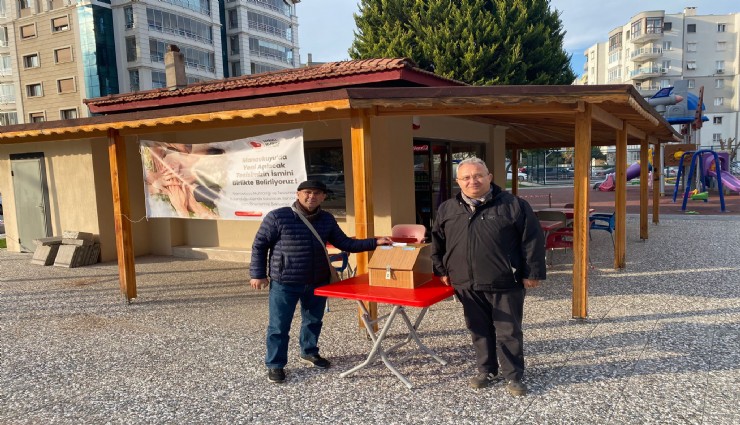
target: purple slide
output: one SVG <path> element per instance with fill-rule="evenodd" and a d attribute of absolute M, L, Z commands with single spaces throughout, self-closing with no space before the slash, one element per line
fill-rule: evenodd
<path fill-rule="evenodd" d="M 639 162 L 635 162 L 627 168 L 626 173 L 626 180 L 629 181 L 639 176 L 640 174 L 640 164 Z"/>
<path fill-rule="evenodd" d="M 722 172 L 722 185 L 727 188 L 731 191 L 740 193 L 740 180 L 731 174 L 727 172 Z M 706 174 L 716 179 L 718 175 L 713 171 L 708 171 Z"/>

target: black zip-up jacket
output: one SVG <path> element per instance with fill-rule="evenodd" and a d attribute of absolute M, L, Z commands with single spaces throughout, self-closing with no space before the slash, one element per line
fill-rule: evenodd
<path fill-rule="evenodd" d="M 432 257 L 435 275 L 449 277 L 453 286 L 466 289 L 496 292 L 502 292 L 522 288 L 524 279 L 544 280 L 546 276 L 545 249 L 544 235 L 538 220 L 528 203 L 492 184 L 492 199 L 477 207 L 472 214 L 459 193 L 439 206 L 432 233 L 433 244 Z"/>

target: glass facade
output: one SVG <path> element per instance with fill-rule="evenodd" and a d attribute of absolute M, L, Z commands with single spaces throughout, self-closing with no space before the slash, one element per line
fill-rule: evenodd
<path fill-rule="evenodd" d="M 147 8 L 147 14 L 148 28 L 151 30 L 185 37 L 200 42 L 208 44 L 213 44 L 212 29 L 210 25 L 185 17 L 157 9 Z"/>
<path fill-rule="evenodd" d="M 120 92 L 118 83 L 112 13 L 110 9 L 94 5 L 86 5 L 77 7 L 80 34 L 81 54 L 83 65 L 86 93 L 85 97 L 92 98 L 115 94 Z"/>

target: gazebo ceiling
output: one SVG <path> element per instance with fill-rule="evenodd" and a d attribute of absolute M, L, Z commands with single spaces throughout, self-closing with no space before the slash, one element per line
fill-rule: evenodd
<path fill-rule="evenodd" d="M 630 139 L 641 140 L 648 138 L 657 142 L 678 141 L 681 136 L 629 85 L 604 86 L 530 86 L 350 88 L 239 100 L 223 101 L 71 120 L 24 124 L 4 127 L 0 137 L 0 143 L 22 143 L 36 141 L 74 139 L 104 136 L 109 129 L 119 130 L 122 135 L 155 132 L 187 131 L 208 128 L 274 123 L 293 123 L 349 118 L 352 109 L 361 109 L 378 116 L 453 116 L 507 127 L 507 147 L 518 148 L 573 147 L 575 138 L 575 117 L 589 105 L 592 110 L 592 146 L 615 145 L 616 131 L 626 125 Z"/>

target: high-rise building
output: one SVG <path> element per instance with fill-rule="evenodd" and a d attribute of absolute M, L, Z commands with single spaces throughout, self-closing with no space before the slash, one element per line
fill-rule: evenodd
<path fill-rule="evenodd" d="M 177 45 L 184 58 L 188 83 L 296 67 L 299 63 L 296 13 L 294 5 L 301 0 L 133 0 L 0 0 L 0 125 L 82 117 L 90 115 L 82 99 L 166 87 L 164 56 L 169 45 Z"/>
<path fill-rule="evenodd" d="M 699 87 L 704 87 L 703 98 L 706 109 L 704 113 L 710 120 L 703 125 L 701 145 L 719 147 L 719 141 L 740 136 L 740 78 L 738 74 L 740 65 L 740 13 L 720 15 L 698 15 L 695 7 L 684 8 L 683 13 L 669 14 L 663 10 L 639 12 L 628 22 L 611 30 L 606 41 L 596 44 L 585 51 L 586 63 L 579 84 L 632 84 L 646 97 L 653 96 L 660 88 L 672 86 L 677 80 L 687 80 L 689 91 L 699 95 Z"/>

